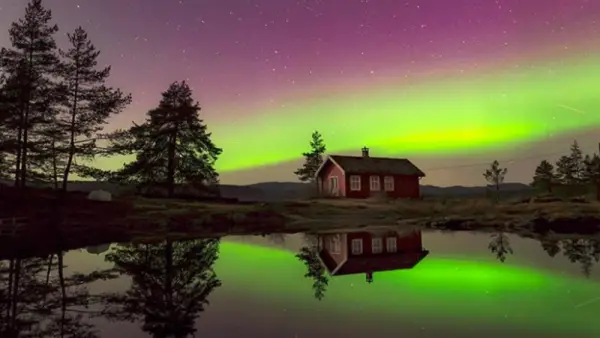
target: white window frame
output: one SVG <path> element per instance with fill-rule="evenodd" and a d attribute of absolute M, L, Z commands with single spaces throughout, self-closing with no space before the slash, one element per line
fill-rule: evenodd
<path fill-rule="evenodd" d="M 362 255 L 363 253 L 363 240 L 359 238 L 360 239 L 352 239 L 351 244 L 351 253 L 354 255 Z"/>
<path fill-rule="evenodd" d="M 396 253 L 397 251 L 397 238 L 395 237 L 387 237 L 386 240 L 386 252 L 391 253 Z"/>
<path fill-rule="evenodd" d="M 394 177 L 392 176 L 385 176 L 384 179 L 384 190 L 387 191 L 394 191 L 395 187 L 394 186 Z"/>
<path fill-rule="evenodd" d="M 360 191 L 361 189 L 361 176 L 359 175 L 350 175 L 350 190 L 353 191 Z"/>
<path fill-rule="evenodd" d="M 372 238 L 371 243 L 371 247 L 373 255 L 374 254 L 379 254 L 383 253 L 383 242 L 382 238 L 378 238 L 380 237 L 376 238 Z"/>
<path fill-rule="evenodd" d="M 381 189 L 381 181 L 380 176 L 375 175 L 371 175 L 373 176 L 370 176 L 370 191 L 380 191 Z"/>
<path fill-rule="evenodd" d="M 329 241 L 330 243 L 329 247 L 330 251 L 330 253 L 335 254 L 340 254 L 341 252 L 341 240 L 339 235 L 335 235 L 335 236 L 330 237 Z"/>

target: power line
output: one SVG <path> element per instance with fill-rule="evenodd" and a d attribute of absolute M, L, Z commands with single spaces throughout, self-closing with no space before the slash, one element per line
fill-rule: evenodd
<path fill-rule="evenodd" d="M 523 161 L 533 159 L 537 159 L 555 155 L 565 154 L 565 150 L 555 152 L 540 154 L 524 157 L 508 159 L 498 160 L 499 163 L 507 162 L 510 163 Z M 484 165 L 488 166 L 492 163 L 489 161 L 487 162 L 473 163 L 469 164 L 452 166 L 436 167 L 423 170 L 426 172 L 436 171 L 443 170 L 459 168 L 475 167 L 480 166 L 484 166 Z"/>

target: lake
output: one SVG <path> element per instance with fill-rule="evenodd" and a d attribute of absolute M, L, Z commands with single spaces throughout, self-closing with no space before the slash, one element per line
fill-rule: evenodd
<path fill-rule="evenodd" d="M 372 231 L 381 241 L 364 236 L 364 229 L 320 234 L 245 236 L 166 242 L 156 241 L 151 244 L 110 244 L 68 251 L 62 256 L 3 260 L 0 269 L 0 321 L 2 337 L 24 337 L 32 334 L 45 337 L 89 337 L 250 337 L 439 337 L 445 335 L 460 337 L 528 337 L 536 335 L 547 337 L 600 337 L 600 243 L 590 238 L 543 242 L 500 233 L 399 232 L 391 227 Z M 370 250 L 378 256 L 371 259 L 362 254 Z M 397 240 L 389 233 L 399 233 Z"/>

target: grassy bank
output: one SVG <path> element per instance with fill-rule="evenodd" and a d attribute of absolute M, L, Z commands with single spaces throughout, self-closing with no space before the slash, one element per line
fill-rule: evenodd
<path fill-rule="evenodd" d="M 377 225 L 403 225 L 427 228 L 454 230 L 487 230 L 526 231 L 590 234 L 600 232 L 600 203 L 578 199 L 532 199 L 495 202 L 489 199 L 477 198 L 457 199 L 405 200 L 389 201 L 333 199 L 308 201 L 256 204 L 218 204 L 160 200 L 139 199 L 135 201 L 135 211 L 130 220 L 154 229 L 159 228 L 169 231 L 194 232 L 241 233 L 292 232 Z"/>

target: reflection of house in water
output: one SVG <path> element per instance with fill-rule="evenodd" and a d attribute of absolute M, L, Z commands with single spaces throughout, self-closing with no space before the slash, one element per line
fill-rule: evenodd
<path fill-rule="evenodd" d="M 374 272 L 404 269 L 410 269 L 417 265 L 430 252 L 422 248 L 421 230 L 398 230 L 391 227 L 379 230 L 368 230 L 345 231 L 334 233 L 324 233 L 318 234 L 319 250 L 319 258 L 332 276 L 366 273 L 368 283 L 372 282 Z"/>

